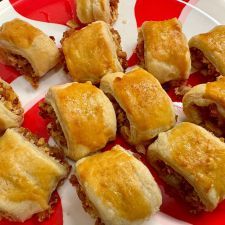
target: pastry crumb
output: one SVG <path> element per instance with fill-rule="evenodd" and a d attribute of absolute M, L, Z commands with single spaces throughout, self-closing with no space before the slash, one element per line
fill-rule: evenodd
<path fill-rule="evenodd" d="M 191 85 L 187 85 L 186 84 L 182 85 L 180 87 L 176 87 L 175 90 L 175 94 L 179 96 L 183 96 L 184 95 L 192 88 Z"/>
<path fill-rule="evenodd" d="M 66 25 L 71 28 L 75 28 L 73 29 L 80 27 L 80 24 L 73 20 L 68 20 L 70 21 L 67 21 Z"/>

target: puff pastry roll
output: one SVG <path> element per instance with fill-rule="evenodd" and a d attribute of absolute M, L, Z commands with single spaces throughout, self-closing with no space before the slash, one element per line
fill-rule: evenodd
<path fill-rule="evenodd" d="M 126 54 L 127 53 L 123 52 L 120 46 L 120 37 L 118 32 L 111 28 L 105 22 L 99 21 L 91 24 L 78 31 L 76 30 L 72 30 L 65 32 L 62 40 L 62 44 L 63 52 L 65 57 L 67 69 L 74 80 L 80 82 L 90 81 L 93 83 L 99 83 L 101 78 L 108 72 L 112 72 L 123 71 L 123 68 L 127 68 Z"/>
<path fill-rule="evenodd" d="M 69 83 L 64 85 L 54 86 L 49 89 L 46 98 L 46 102 L 41 104 L 41 115 L 45 118 L 51 119 L 48 129 L 51 135 L 55 140 L 58 145 L 64 149 L 66 155 L 72 159 L 77 160 L 91 153 L 93 153 L 105 147 L 108 141 L 114 140 L 116 135 L 116 116 L 112 104 L 102 91 L 88 82 L 89 83 Z"/>
<path fill-rule="evenodd" d="M 217 26 L 213 29 L 207 33 L 200 34 L 195 36 L 190 39 L 189 44 L 191 54 L 192 64 L 196 69 L 201 70 L 201 71 L 204 75 L 212 77 L 214 80 L 217 76 L 221 75 L 225 75 L 225 48 L 224 44 L 225 38 L 225 25 L 220 25 L 222 26 Z"/>
<path fill-rule="evenodd" d="M 184 95 L 183 100 L 183 110 L 189 121 L 200 125 L 204 127 L 212 132 L 218 136 L 225 136 L 225 95 L 224 91 L 225 89 L 225 78 L 221 78 L 216 81 L 205 84 L 201 84 L 194 87 L 188 92 Z"/>
<path fill-rule="evenodd" d="M 39 79 L 51 69 L 58 63 L 60 54 L 58 49 L 55 44 L 54 41 L 40 30 L 34 27 L 28 23 L 19 19 L 15 19 L 5 23 L 0 27 L 0 61 L 11 66 L 15 67 L 20 73 L 26 77 L 31 84 L 37 88 Z"/>
<path fill-rule="evenodd" d="M 170 81 L 180 81 L 188 79 L 191 67 L 191 62 L 189 49 L 186 37 L 182 32 L 182 27 L 179 21 L 175 18 L 169 20 L 163 21 L 150 21 L 144 22 L 142 26 L 139 30 L 138 43 L 136 51 L 141 64 L 145 69 L 151 73 L 158 79 L 161 84 Z"/>
<path fill-rule="evenodd" d="M 0 80 L 0 133 L 8 128 L 17 127 L 18 127 L 22 124 L 23 120 L 23 113 L 24 111 L 17 95 L 9 84 L 1 79 Z"/>
<path fill-rule="evenodd" d="M 69 165 L 64 161 L 63 154 L 59 149 L 49 147 L 45 142 L 43 138 L 38 138 L 24 128 L 11 128 L 6 130 L 3 136 L 0 137 L 0 186 L 0 216 L 15 221 L 20 221 L 22 222 L 28 219 L 33 215 L 38 213 L 39 219 L 41 221 L 48 217 L 51 212 L 51 207 L 57 199 L 56 199 L 52 193 L 56 190 L 57 186 L 67 177 L 70 170 Z"/>
<path fill-rule="evenodd" d="M 171 99 L 169 97 L 163 89 L 157 79 L 152 75 L 146 71 L 140 68 L 137 68 L 127 73 L 116 73 L 108 74 L 101 79 L 100 87 L 108 96 L 111 100 L 113 102 L 117 117 L 118 128 L 123 137 L 131 144 L 140 147 L 143 145 L 149 145 L 150 140 L 158 135 L 161 131 L 165 131 L 171 128 L 175 123 L 175 115 Z"/>
<path fill-rule="evenodd" d="M 77 193 L 83 205 L 84 210 L 97 220 L 96 224 L 107 225 L 138 225 L 142 223 L 158 211 L 162 201 L 161 193 L 148 168 L 141 162 L 133 156 L 131 152 L 127 151 L 117 144 L 109 151 L 103 153 L 99 153 L 82 159 L 77 162 L 75 166 L 75 174 L 71 178 L 71 183 L 76 187 Z"/>
<path fill-rule="evenodd" d="M 80 21 L 85 24 L 100 20 L 105 22 L 111 24 L 116 21 L 116 20 L 118 16 L 118 6 L 119 0 L 76 0 L 76 9 L 77 15 Z"/>
<path fill-rule="evenodd" d="M 160 133 L 157 140 L 149 146 L 147 156 L 148 160 L 165 182 L 169 184 L 185 201 L 189 203 L 194 213 L 202 211 L 213 211 L 217 206 L 225 197 L 225 182 L 223 178 L 225 175 L 225 143 L 203 128 L 197 125 L 188 122 L 184 122 L 167 132 Z"/>

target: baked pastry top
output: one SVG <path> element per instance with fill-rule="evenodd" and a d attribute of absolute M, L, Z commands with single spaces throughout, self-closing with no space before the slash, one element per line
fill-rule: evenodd
<path fill-rule="evenodd" d="M 77 0 L 76 3 L 76 9 L 77 15 L 80 21 L 85 24 L 100 20 L 104 21 L 111 24 L 117 19 L 118 15 L 118 6 L 119 0 Z"/>
<path fill-rule="evenodd" d="M 102 78 L 101 82 L 100 87 L 105 93 L 110 94 L 124 111 L 129 122 L 129 125 L 124 125 L 128 128 L 122 128 L 124 133 L 125 138 L 132 144 L 139 144 L 142 142 L 147 141 L 154 137 L 161 131 L 165 131 L 172 127 L 175 123 L 175 116 L 173 107 L 172 102 L 170 98 L 162 88 L 160 84 L 154 76 L 146 71 L 140 68 L 136 68 L 131 71 L 125 74 L 119 73 L 108 74 Z"/>
<path fill-rule="evenodd" d="M 203 59 L 201 58 L 204 57 L 204 59 L 203 64 L 210 64 L 211 68 L 207 67 L 203 69 L 212 69 L 213 66 L 217 77 L 219 74 L 224 75 L 225 73 L 225 48 L 224 44 L 225 34 L 225 26 L 223 25 L 219 25 L 221 26 L 217 26 L 210 31 L 206 33 L 200 34 L 195 36 L 190 39 L 189 44 L 190 50 L 195 49 L 199 50 L 203 57 L 197 56 L 192 60 L 198 61 Z M 204 65 L 200 65 L 201 70 Z M 196 67 L 196 63 L 192 65 Z"/>
<path fill-rule="evenodd" d="M 158 79 L 160 83 L 164 83 L 173 80 L 184 80 L 188 79 L 191 67 L 191 62 L 189 49 L 186 37 L 182 32 L 182 27 L 179 21 L 175 18 L 163 21 L 148 21 L 144 22 L 142 26 L 139 30 L 139 46 L 144 49 L 138 51 L 141 55 L 144 68 L 151 73 Z"/>
<path fill-rule="evenodd" d="M 200 126 L 188 122 L 184 122 L 179 124 L 171 130 L 166 132 L 160 133 L 157 140 L 149 146 L 148 153 L 148 158 L 151 164 L 157 169 L 157 161 L 162 161 L 180 175 L 193 187 L 201 203 L 197 204 L 203 204 L 206 211 L 211 211 L 225 198 L 225 189 L 224 180 L 220 178 L 224 176 L 225 166 L 224 159 L 225 161 L 225 144 L 218 138 Z M 195 201 L 195 198 L 190 198 L 189 201 Z M 178 186 L 176 189 L 181 190 L 182 188 Z M 185 194 L 188 195 L 188 191 L 187 193 L 183 193 L 185 198 Z M 176 185 L 176 181 L 172 183 Z M 183 191 L 185 188 L 183 185 Z M 190 190 L 190 188 L 185 190 Z"/>
<path fill-rule="evenodd" d="M 51 87 L 46 97 L 46 101 L 51 105 L 61 126 L 64 135 L 66 140 L 67 146 L 61 146 L 64 148 L 66 155 L 75 160 L 97 151 L 104 147 L 107 142 L 115 139 L 116 131 L 116 119 L 114 110 L 112 104 L 102 91 L 88 82 L 86 83 L 71 83 Z"/>
<path fill-rule="evenodd" d="M 220 105 L 225 108 L 225 92 L 224 94 L 225 86 L 225 78 L 221 77 L 216 81 L 214 82 L 210 82 L 205 85 L 206 89 L 205 90 L 204 97 L 213 101 L 215 101 Z"/>
<path fill-rule="evenodd" d="M 109 151 L 84 158 L 78 161 L 75 166 L 75 173 L 79 183 L 90 202 L 94 206 L 96 215 L 95 216 L 100 217 L 101 221 L 106 225 L 113 225 L 122 224 L 126 225 L 131 224 L 141 224 L 145 220 L 158 211 L 162 200 L 160 191 L 151 174 L 145 166 L 129 152 L 125 151 L 120 145 L 115 146 Z"/>
<path fill-rule="evenodd" d="M 93 83 L 99 83 L 101 78 L 108 72 L 124 71 L 119 61 L 117 54 L 117 46 L 109 27 L 106 23 L 102 21 L 98 21 L 91 24 L 81 29 L 82 30 L 72 32 L 69 36 L 64 38 L 62 42 L 62 46 L 66 62 L 67 67 L 72 78 L 76 81 L 81 82 L 90 81 Z"/>
<path fill-rule="evenodd" d="M 0 61 L 6 64 L 10 65 L 14 67 L 23 75 L 35 86 L 37 86 L 38 80 L 58 63 L 60 54 L 58 49 L 54 41 L 40 30 L 26 22 L 19 19 L 14 19 L 10 21 L 3 24 L 0 28 Z"/>
<path fill-rule="evenodd" d="M 217 81 L 211 82 L 205 84 L 201 84 L 194 87 L 184 95 L 183 100 L 183 109 L 189 121 L 193 122 L 197 124 L 201 125 L 212 132 L 218 136 L 224 136 L 225 132 L 224 133 L 225 117 L 225 99 L 224 101 L 225 80 L 223 77 L 219 77 Z"/>
<path fill-rule="evenodd" d="M 22 128 L 14 129 L 7 129 L 3 136 L 0 137 L 0 161 L 1 159 L 0 168 L 0 188 L 1 192 L 0 199 L 0 215 L 14 221 L 20 221 L 22 222 L 29 218 L 34 214 L 42 212 L 50 209 L 49 201 L 51 201 L 51 195 L 61 181 L 68 175 L 69 171 L 68 165 L 63 163 L 59 160 L 49 155 L 52 153 L 50 148 L 46 145 L 42 144 L 46 142 L 41 139 L 37 140 L 28 132 Z"/>

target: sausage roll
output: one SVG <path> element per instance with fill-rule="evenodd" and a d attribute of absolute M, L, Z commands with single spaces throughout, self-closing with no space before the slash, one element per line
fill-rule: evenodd
<path fill-rule="evenodd" d="M 62 40 L 62 44 L 63 52 L 65 57 L 67 69 L 74 80 L 80 82 L 90 81 L 93 83 L 99 83 L 101 78 L 108 72 L 112 72 L 123 71 L 123 68 L 127 68 L 126 54 L 122 50 L 120 46 L 120 37 L 118 32 L 111 28 L 105 22 L 99 21 L 91 24 L 78 31 L 76 30 L 72 30 L 65 32 Z"/>
<path fill-rule="evenodd" d="M 11 66 L 15 67 L 20 73 L 26 77 L 31 84 L 37 88 L 39 79 L 57 64 L 59 60 L 59 51 L 54 42 L 54 41 L 40 30 L 34 27 L 28 23 L 19 19 L 15 19 L 5 23 L 0 27 L 0 61 Z"/>
<path fill-rule="evenodd" d="M 183 100 L 183 109 L 189 121 L 197 124 L 201 125 L 212 132 L 218 136 L 225 136 L 225 92 L 224 94 L 225 88 L 225 78 L 221 78 L 216 81 L 205 84 L 201 84 L 194 87 L 188 92 L 184 95 Z"/>
<path fill-rule="evenodd" d="M 102 78 L 100 88 L 106 93 L 113 103 L 117 117 L 118 128 L 123 137 L 131 144 L 140 147 L 144 145 L 149 145 L 149 140 L 157 136 L 159 132 L 169 130 L 175 123 L 175 115 L 171 99 L 169 97 L 163 89 L 157 79 L 152 75 L 146 71 L 140 68 L 136 68 L 126 74 L 122 73 L 116 73 L 108 74 Z"/>
<path fill-rule="evenodd" d="M 41 221 L 47 218 L 51 212 L 53 206 L 57 200 L 53 193 L 57 187 L 68 175 L 70 168 L 68 164 L 64 161 L 63 154 L 59 149 L 49 147 L 45 142 L 43 138 L 38 138 L 24 128 L 11 128 L 6 130 L 3 136 L 0 137 L 0 188 L 0 216 L 10 220 L 23 222 L 33 215 L 38 213 L 39 219 Z"/>
<path fill-rule="evenodd" d="M 6 82 L 1 79 L 0 80 L 0 133 L 8 128 L 17 127 L 18 127 L 22 124 L 23 120 L 23 111 L 24 111 L 22 107 L 18 97 L 10 85 Z"/>
<path fill-rule="evenodd" d="M 162 201 L 161 193 L 148 168 L 141 162 L 133 156 L 131 152 L 127 151 L 117 144 L 111 150 L 84 158 L 78 161 L 75 166 L 75 174 L 71 178 L 71 183 L 76 187 L 77 193 L 82 203 L 84 210 L 97 220 L 96 225 L 138 225 L 142 223 L 158 211 Z"/>
<path fill-rule="evenodd" d="M 85 24 L 100 20 L 105 22 L 111 24 L 116 21 L 116 20 L 118 16 L 118 6 L 119 0 L 76 0 L 76 9 L 77 15 L 80 21 Z"/>
<path fill-rule="evenodd" d="M 197 125 L 187 122 L 183 122 L 178 125 L 169 131 L 160 133 L 157 140 L 149 146 L 147 156 L 148 160 L 165 182 L 169 184 L 185 201 L 189 203 L 195 213 L 203 211 L 213 211 L 217 206 L 225 197 L 225 181 L 223 178 L 225 175 L 225 143 L 203 128 Z"/>
<path fill-rule="evenodd" d="M 180 22 L 175 18 L 169 20 L 163 21 L 150 21 L 144 22 L 142 26 L 139 30 L 138 43 L 136 51 L 141 64 L 145 69 L 151 73 L 158 79 L 161 84 L 170 81 L 180 81 L 188 79 L 191 67 L 191 63 L 190 54 L 186 37 L 182 32 L 182 28 Z"/>
<path fill-rule="evenodd" d="M 213 29 L 207 33 L 200 34 L 195 36 L 190 39 L 189 44 L 191 54 L 192 64 L 196 69 L 200 70 L 203 74 L 212 78 L 215 80 L 217 76 L 221 75 L 225 75 L 225 47 L 224 43 L 225 39 L 225 25 L 220 25 L 222 26 L 217 26 Z"/>
<path fill-rule="evenodd" d="M 51 87 L 47 94 L 45 102 L 41 104 L 41 115 L 45 118 L 49 118 L 51 121 L 48 127 L 49 132 L 59 146 L 64 149 L 66 155 L 72 159 L 77 160 L 89 154 L 104 148 L 108 141 L 114 140 L 116 135 L 116 115 L 110 100 L 106 97 L 102 91 L 88 82 L 89 83 L 70 83 L 63 85 L 55 86 Z"/>

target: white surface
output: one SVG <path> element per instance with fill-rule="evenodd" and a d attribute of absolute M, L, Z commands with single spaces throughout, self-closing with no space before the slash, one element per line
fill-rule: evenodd
<path fill-rule="evenodd" d="M 189 40 L 192 36 L 193 36 L 200 33 L 206 32 L 213 28 L 215 25 L 219 25 L 220 24 L 219 21 L 218 21 L 212 17 L 206 12 L 205 12 L 196 6 L 189 4 L 183 10 L 179 18 L 183 25 L 183 30 Z M 190 3 L 196 4 L 197 1 L 195 0 L 191 0 Z M 178 1 L 182 2 L 184 1 L 180 0 Z M 202 0 L 205 1 L 207 0 Z"/>
<path fill-rule="evenodd" d="M 225 16 L 221 16 L 225 13 L 225 0 L 192 0 L 191 3 L 195 3 L 197 7 L 201 7 L 202 11 L 195 7 L 185 7 L 179 19 L 183 22 L 184 33 L 189 37 L 200 32 L 204 32 L 210 29 L 217 24 L 221 23 L 225 23 Z M 24 78 L 20 77 L 13 81 L 12 85 L 18 94 L 26 110 L 32 107 L 38 100 L 44 96 L 49 87 L 55 84 L 64 83 L 68 81 L 68 78 L 62 69 L 60 70 L 53 70 L 41 80 L 40 86 L 38 90 L 34 90 Z M 64 224 L 67 225 L 94 225 L 94 220 L 91 219 L 87 213 L 85 213 L 73 187 L 70 185 L 68 179 L 65 184 L 61 187 L 59 191 L 61 198 L 63 208 Z M 123 50 L 124 49 L 130 57 L 136 44 L 137 36 L 136 19 L 135 21 L 134 12 L 135 0 L 121 0 L 120 9 L 120 15 L 115 27 L 121 34 Z M 39 28 L 49 35 L 55 36 L 58 45 L 63 33 L 66 29 L 66 26 L 35 21 L 25 18 L 20 15 L 13 9 L 8 0 L 5 0 L 0 3 L 0 25 L 6 21 L 10 20 L 16 17 L 23 19 Z M 188 224 L 181 221 L 179 221 L 160 212 L 159 212 L 143 225 L 179 225 Z M 178 120 L 179 122 L 184 120 L 184 116 L 182 112 L 181 103 L 174 103 L 176 111 L 179 116 Z"/>
<path fill-rule="evenodd" d="M 136 27 L 137 27 L 134 13 L 134 9 L 136 1 L 137 0 L 127 0 L 129 1 L 122 0 L 121 2 L 120 0 L 119 12 L 119 16 L 117 21 L 114 26 L 116 30 L 120 33 L 122 49 L 127 52 L 128 59 L 132 55 L 134 48 L 135 50 L 137 38 L 138 33 Z"/>
<path fill-rule="evenodd" d="M 225 24 L 225 0 L 195 0 L 196 2 L 194 3 L 196 7 L 200 8 L 202 10 L 207 13 L 212 17 L 218 21 L 219 23 L 224 24 Z M 194 0 L 190 0 L 192 1 Z"/>

